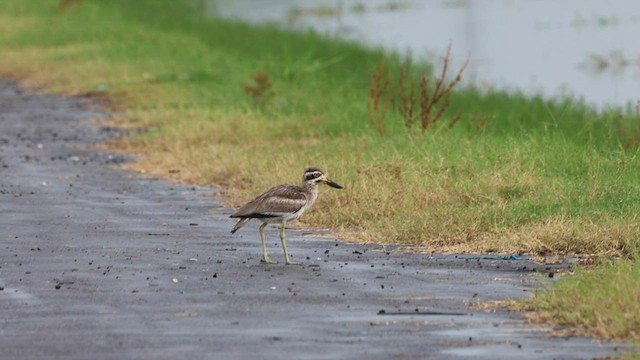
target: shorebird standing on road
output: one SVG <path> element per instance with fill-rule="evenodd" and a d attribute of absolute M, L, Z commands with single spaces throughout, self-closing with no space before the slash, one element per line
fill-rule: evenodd
<path fill-rule="evenodd" d="M 342 189 L 343 187 L 330 180 L 323 171 L 317 168 L 308 168 L 304 173 L 302 180 L 302 186 L 289 185 L 285 184 L 271 188 L 240 208 L 229 217 L 240 219 L 231 231 L 232 235 L 250 220 L 255 218 L 263 222 L 259 228 L 262 245 L 263 256 L 262 261 L 266 263 L 276 263 L 268 258 L 265 238 L 265 226 L 270 223 L 281 223 L 280 236 L 286 265 L 296 265 L 300 264 L 290 261 L 286 245 L 285 228 L 286 223 L 297 219 L 313 205 L 318 195 L 318 185 L 323 183 L 335 188 Z"/>

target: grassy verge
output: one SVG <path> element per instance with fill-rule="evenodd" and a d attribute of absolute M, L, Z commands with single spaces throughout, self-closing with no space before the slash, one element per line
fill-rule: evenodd
<path fill-rule="evenodd" d="M 384 123 L 384 137 L 369 125 L 367 109 L 369 83 L 383 53 L 350 44 L 327 40 L 313 34 L 291 34 L 272 28 L 257 29 L 241 24 L 200 18 L 185 2 L 161 0 L 149 1 L 90 0 L 62 11 L 50 0 L 0 2 L 0 73 L 65 94 L 94 96 L 109 100 L 115 110 L 126 110 L 116 123 L 148 130 L 140 135 L 113 143 L 110 147 L 141 155 L 134 169 L 186 182 L 224 187 L 232 205 L 246 200 L 256 193 L 282 181 L 297 182 L 303 169 L 310 165 L 324 167 L 334 179 L 348 188 L 344 192 L 324 192 L 314 210 L 303 219 L 308 225 L 343 230 L 341 236 L 359 241 L 427 246 L 430 251 L 511 252 L 538 254 L 600 254 L 624 256 L 634 262 L 640 245 L 638 161 L 638 119 L 613 113 L 597 114 L 579 103 L 551 102 L 500 93 L 485 94 L 471 89 L 452 94 L 450 112 L 463 115 L 454 127 L 433 126 L 424 132 L 406 128 L 400 115 L 390 112 Z M 261 96 L 250 90 L 261 86 L 256 73 L 264 73 L 268 80 Z M 392 57 L 385 62 L 390 73 L 398 73 L 401 63 Z M 620 278 L 620 286 L 637 286 L 637 278 Z"/>
<path fill-rule="evenodd" d="M 640 342 L 640 288 L 637 284 L 640 278 L 640 262 L 631 263 L 626 261 L 604 261 L 601 265 L 594 269 L 588 271 L 579 269 L 576 276 L 567 277 L 561 280 L 558 286 L 551 291 L 544 292 L 536 298 L 532 304 L 538 312 L 531 318 L 535 321 L 550 322 L 571 326 L 578 325 L 578 333 L 597 336 L 607 340 L 632 339 Z M 637 286 L 628 286 L 633 283 Z"/>

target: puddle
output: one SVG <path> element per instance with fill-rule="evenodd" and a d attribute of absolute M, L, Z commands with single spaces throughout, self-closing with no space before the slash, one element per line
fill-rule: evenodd
<path fill-rule="evenodd" d="M 5 296 L 6 298 L 22 304 L 31 306 L 40 304 L 40 300 L 36 296 L 26 292 L 20 289 L 14 288 L 3 288 L 3 290 L 0 294 Z"/>
<path fill-rule="evenodd" d="M 500 356 L 505 356 L 503 347 L 497 346 L 474 346 L 472 347 L 459 347 L 448 349 L 442 351 L 443 354 L 452 355 L 459 357 L 463 357 L 476 358 L 485 355 L 492 355 L 496 356 L 500 353 Z M 519 354 L 513 353 L 508 355 L 516 357 Z"/>

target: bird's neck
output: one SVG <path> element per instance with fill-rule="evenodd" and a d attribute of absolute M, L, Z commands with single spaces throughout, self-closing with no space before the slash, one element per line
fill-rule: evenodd
<path fill-rule="evenodd" d="M 317 183 L 309 182 L 303 182 L 302 186 L 305 190 L 307 192 L 311 194 L 312 203 L 317 198 L 318 192 L 318 185 Z"/>
<path fill-rule="evenodd" d="M 313 182 L 302 182 L 302 186 L 305 190 L 310 191 L 317 191 L 318 187 L 318 184 Z"/>

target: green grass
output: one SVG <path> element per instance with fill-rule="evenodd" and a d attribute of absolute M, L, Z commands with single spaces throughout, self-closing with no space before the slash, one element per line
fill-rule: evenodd
<path fill-rule="evenodd" d="M 509 252 L 536 254 L 593 254 L 622 256 L 636 262 L 640 240 L 640 193 L 638 149 L 640 119 L 611 112 L 599 114 L 580 103 L 565 100 L 551 101 L 496 92 L 487 94 L 471 89 L 454 92 L 448 114 L 462 113 L 462 120 L 449 130 L 444 123 L 425 132 L 405 128 L 401 117 L 392 111 L 386 120 L 386 136 L 380 138 L 368 123 L 367 102 L 371 75 L 385 55 L 388 69 L 396 75 L 400 68 L 400 59 L 350 43 L 327 39 L 312 33 L 288 33 L 272 27 L 257 28 L 233 22 L 201 18 L 186 2 L 163 0 L 85 0 L 83 5 L 61 12 L 51 0 L 7 1 L 0 1 L 0 74 L 20 79 L 24 84 L 45 85 L 50 92 L 105 98 L 117 113 L 116 124 L 147 129 L 145 133 L 110 144 L 111 148 L 140 155 L 133 169 L 190 183 L 223 186 L 229 204 L 238 204 L 281 181 L 297 182 L 304 168 L 311 165 L 324 167 L 334 179 L 348 188 L 342 192 L 325 190 L 314 210 L 303 218 L 307 225 L 338 230 L 340 237 L 354 241 L 426 246 L 430 251 Z M 244 90 L 257 72 L 267 73 L 273 84 L 270 100 L 258 105 Z M 638 285 L 631 277 L 610 280 L 621 287 Z M 425 64 L 414 64 L 413 73 L 432 68 Z"/>
<path fill-rule="evenodd" d="M 579 326 L 580 333 L 598 336 L 607 340 L 632 339 L 636 341 L 640 341 L 640 291 L 640 262 L 617 261 L 604 261 L 595 269 L 589 271 L 578 269 L 576 276 L 562 278 L 554 289 L 546 291 L 536 298 L 533 304 L 540 312 L 540 320 L 550 320 L 562 325 Z"/>

